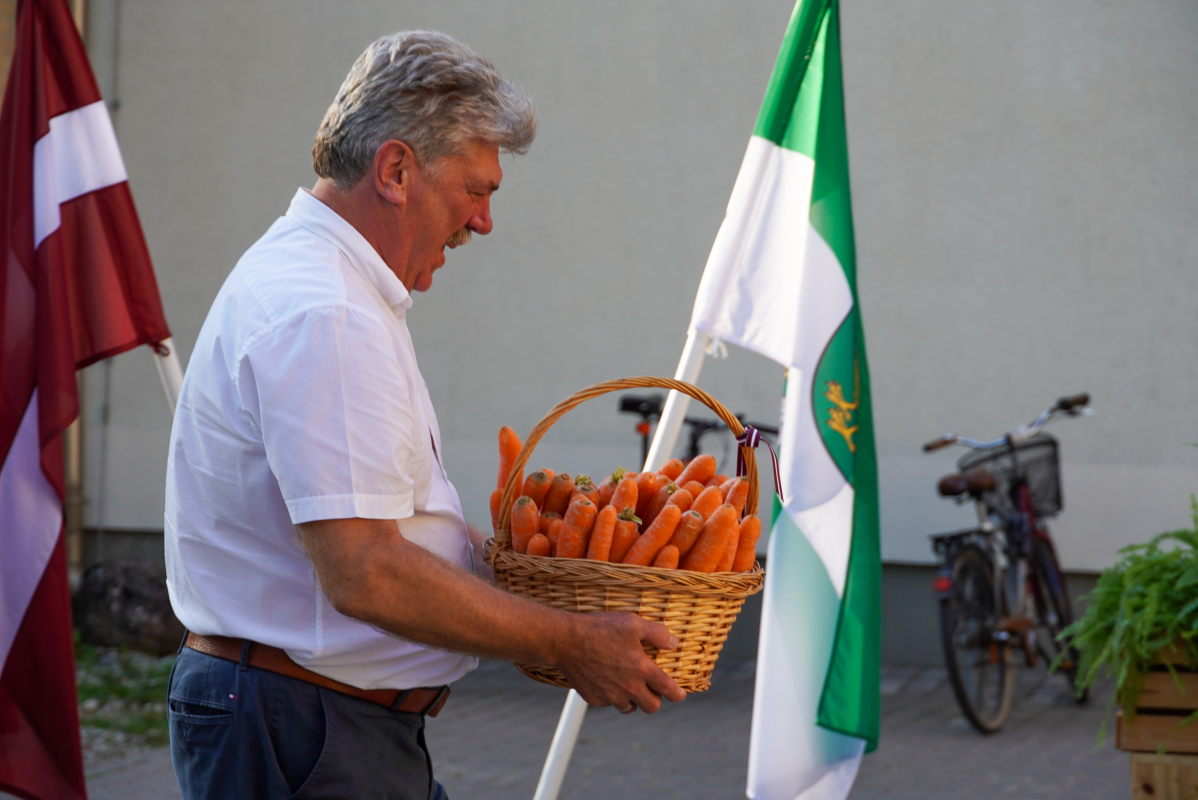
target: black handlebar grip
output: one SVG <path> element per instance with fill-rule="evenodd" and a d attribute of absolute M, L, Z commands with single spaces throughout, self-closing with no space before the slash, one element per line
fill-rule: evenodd
<path fill-rule="evenodd" d="M 928 442 L 923 445 L 924 452 L 931 452 L 947 446 L 953 443 L 953 438 L 940 437 L 936 439 Z"/>
<path fill-rule="evenodd" d="M 1090 401 L 1090 395 L 1087 393 L 1081 393 L 1071 396 L 1062 397 L 1058 401 L 1057 408 L 1063 411 L 1069 411 L 1075 408 L 1088 406 Z"/>

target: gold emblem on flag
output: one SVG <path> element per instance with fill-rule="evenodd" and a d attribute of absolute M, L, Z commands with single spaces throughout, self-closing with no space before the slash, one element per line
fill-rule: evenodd
<path fill-rule="evenodd" d="M 842 385 L 836 380 L 826 382 L 827 390 L 823 396 L 832 404 L 827 421 L 829 427 L 843 436 L 851 454 L 855 452 L 855 443 L 853 437 L 858 428 L 853 418 L 859 404 L 859 398 L 850 403 L 845 397 Z M 858 376 L 857 368 L 855 368 L 855 380 Z"/>

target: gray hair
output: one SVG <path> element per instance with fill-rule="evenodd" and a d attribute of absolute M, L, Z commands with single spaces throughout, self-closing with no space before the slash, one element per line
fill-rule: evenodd
<path fill-rule="evenodd" d="M 501 75 L 491 62 L 445 34 L 426 31 L 407 31 L 385 36 L 372 43 L 356 60 L 323 119 L 314 141 L 313 158 L 315 172 L 345 190 L 354 186 L 371 167 L 378 148 L 390 139 L 406 142 L 422 165 L 432 165 L 443 157 L 460 154 L 463 143 L 478 138 L 507 152 L 525 154 L 536 134 L 536 122 L 530 99 Z"/>

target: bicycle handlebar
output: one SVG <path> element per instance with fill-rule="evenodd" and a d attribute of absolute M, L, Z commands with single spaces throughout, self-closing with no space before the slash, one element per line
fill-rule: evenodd
<path fill-rule="evenodd" d="M 1086 413 L 1090 414 L 1097 413 L 1087 407 L 1091 398 L 1087 392 L 1060 398 L 1055 406 L 1045 410 L 1031 423 L 1019 426 L 1000 437 L 986 441 L 977 440 L 952 433 L 945 433 L 940 437 L 923 445 L 923 451 L 930 452 L 954 444 L 962 444 L 974 449 L 991 449 L 1008 444 L 1016 444 L 1032 437 L 1039 433 L 1047 422 L 1062 415 L 1075 416 Z"/>

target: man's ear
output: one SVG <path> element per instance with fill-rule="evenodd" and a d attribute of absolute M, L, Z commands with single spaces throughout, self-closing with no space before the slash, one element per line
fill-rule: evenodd
<path fill-rule="evenodd" d="M 373 163 L 373 175 L 376 190 L 382 198 L 396 205 L 405 205 L 409 199 L 414 179 L 419 169 L 414 153 L 406 143 L 398 140 L 389 140 L 381 145 L 376 152 Z"/>

